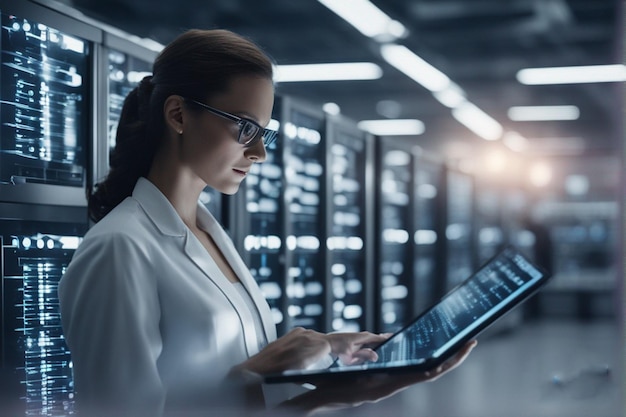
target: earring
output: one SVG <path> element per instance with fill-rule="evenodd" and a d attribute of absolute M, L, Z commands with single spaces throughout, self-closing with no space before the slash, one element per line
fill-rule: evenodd
<path fill-rule="evenodd" d="M 178 133 L 180 135 L 184 134 L 183 133 L 183 130 L 179 130 Z"/>

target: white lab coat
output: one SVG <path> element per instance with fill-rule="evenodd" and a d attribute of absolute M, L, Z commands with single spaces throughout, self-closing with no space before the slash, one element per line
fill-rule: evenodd
<path fill-rule="evenodd" d="M 132 194 L 87 233 L 59 285 L 59 296 L 63 329 L 73 360 L 78 406 L 84 410 L 112 406 L 131 411 L 127 414 L 158 416 L 166 410 L 218 407 L 225 409 L 234 405 L 241 407 L 244 401 L 242 385 L 225 383 L 230 368 L 258 352 L 258 339 L 250 310 L 241 296 L 220 270 L 200 242 L 185 225 L 165 196 L 148 179 L 140 178 Z M 212 237 L 253 299 L 262 320 L 266 339 L 271 342 L 277 336 L 268 305 L 253 278 L 226 233 L 205 207 L 200 204 L 198 208 L 198 225 Z"/>

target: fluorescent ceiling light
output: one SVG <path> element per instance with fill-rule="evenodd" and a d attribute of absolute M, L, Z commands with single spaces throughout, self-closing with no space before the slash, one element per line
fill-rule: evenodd
<path fill-rule="evenodd" d="M 391 41 L 406 36 L 408 32 L 406 28 L 400 23 L 392 19 L 368 0 L 317 0 L 354 27 L 363 34 L 368 37 L 386 41 Z"/>
<path fill-rule="evenodd" d="M 626 66 L 621 64 L 613 65 L 581 66 L 564 67 L 530 68 L 520 70 L 517 74 L 517 78 L 520 83 L 528 85 L 555 84 L 587 83 L 610 82 L 622 82 L 626 81 Z"/>
<path fill-rule="evenodd" d="M 363 120 L 358 123 L 358 127 L 371 133 L 378 136 L 391 136 L 414 135 L 419 135 L 424 133 L 425 129 L 424 123 L 422 121 L 415 119 L 385 119 L 381 120 Z"/>
<path fill-rule="evenodd" d="M 337 63 L 315 64 L 289 65 L 279 65 L 275 67 L 274 81 L 278 82 L 297 82 L 320 81 L 370 80 L 382 78 L 382 69 L 376 64 L 364 62 L 356 62 L 354 63 Z"/>
<path fill-rule="evenodd" d="M 560 106 L 514 106 L 508 109 L 508 117 L 514 121 L 538 121 L 561 120 L 577 120 L 580 115 L 579 107 L 572 105 L 562 105 Z"/>
<path fill-rule="evenodd" d="M 473 104 L 474 103 L 466 102 L 451 110 L 454 118 L 467 127 L 479 136 L 487 140 L 497 140 L 502 136 L 503 130 L 502 126 L 490 116 Z"/>
<path fill-rule="evenodd" d="M 381 52 L 383 57 L 387 62 L 424 87 L 432 92 L 436 92 L 444 90 L 450 85 L 450 79 L 443 73 L 415 54 L 405 46 L 392 44 L 381 45 Z"/>
<path fill-rule="evenodd" d="M 457 107 L 462 104 L 466 100 L 466 96 L 464 91 L 456 84 L 452 82 L 449 82 L 449 86 L 444 89 L 433 93 L 434 96 L 440 103 L 449 108 L 453 108 Z"/>

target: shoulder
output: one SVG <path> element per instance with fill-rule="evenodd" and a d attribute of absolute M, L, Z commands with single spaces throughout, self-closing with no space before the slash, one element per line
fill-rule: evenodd
<path fill-rule="evenodd" d="M 145 213 L 138 202 L 130 196 L 123 201 L 89 230 L 86 237 L 99 236 L 105 236 L 115 234 L 131 234 L 138 229 L 144 229 L 150 224 Z"/>
<path fill-rule="evenodd" d="M 127 199 L 119 206 L 89 230 L 76 250 L 59 283 L 59 290 L 63 293 L 80 289 L 91 287 L 98 292 L 105 292 L 117 287 L 122 288 L 134 282 L 145 282 L 148 286 L 154 274 L 150 273 L 159 243 L 158 239 L 149 230 L 150 224 L 142 219 L 140 209 Z"/>
<path fill-rule="evenodd" d="M 99 266 L 97 264 L 117 265 L 124 264 L 128 266 L 144 260 L 149 260 L 152 256 L 153 248 L 159 246 L 159 241 L 155 234 L 154 226 L 146 217 L 139 204 L 131 198 L 127 198 L 119 205 L 100 221 L 90 228 L 79 245 L 70 263 L 70 268 L 74 269 L 80 264 L 82 269 Z"/>
<path fill-rule="evenodd" d="M 89 247 L 93 245 L 104 247 L 113 243 L 131 245 L 135 244 L 145 248 L 150 247 L 152 242 L 158 246 L 158 230 L 137 201 L 130 197 L 121 203 L 101 220 L 89 229 L 77 251 L 78 252 L 82 251 L 84 247 Z"/>

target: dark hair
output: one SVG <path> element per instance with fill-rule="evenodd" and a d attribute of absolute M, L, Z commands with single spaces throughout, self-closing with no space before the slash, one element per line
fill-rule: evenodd
<path fill-rule="evenodd" d="M 185 32 L 165 47 L 157 57 L 153 65 L 153 75 L 144 78 L 138 86 L 129 93 L 124 102 L 116 135 L 116 145 L 111 154 L 109 172 L 106 178 L 95 186 L 88 198 L 89 217 L 95 222 L 99 221 L 124 199 L 130 196 L 139 177 L 147 175 L 165 130 L 163 107 L 166 98 L 174 94 L 201 101 L 213 95 L 226 92 L 233 77 L 244 75 L 255 75 L 272 80 L 272 61 L 256 44 L 241 36 L 226 30 L 201 30 L 195 29 Z"/>

